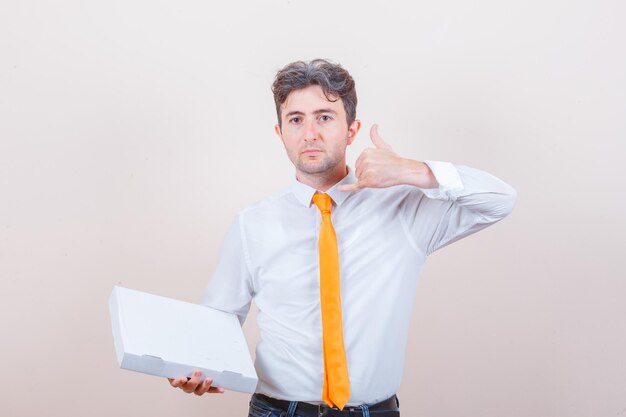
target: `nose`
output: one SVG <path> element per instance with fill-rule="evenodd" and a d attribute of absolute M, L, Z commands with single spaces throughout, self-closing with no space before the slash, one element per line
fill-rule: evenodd
<path fill-rule="evenodd" d="M 305 122 L 304 127 L 304 140 L 307 141 L 314 141 L 319 139 L 319 134 L 318 127 L 315 120 L 309 120 Z"/>

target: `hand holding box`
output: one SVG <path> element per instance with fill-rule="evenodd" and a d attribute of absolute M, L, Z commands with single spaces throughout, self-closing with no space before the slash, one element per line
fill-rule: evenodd
<path fill-rule="evenodd" d="M 113 334 L 118 362 L 122 368 L 149 374 L 171 378 L 183 376 L 191 377 L 194 370 L 199 370 L 204 378 L 212 378 L 214 386 L 243 392 L 254 393 L 258 380 L 237 316 L 210 308 L 120 287 L 114 287 L 109 302 Z"/>

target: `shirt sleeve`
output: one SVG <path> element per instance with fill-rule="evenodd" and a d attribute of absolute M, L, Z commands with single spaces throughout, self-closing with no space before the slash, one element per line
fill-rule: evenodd
<path fill-rule="evenodd" d="M 239 213 L 227 232 L 222 244 L 217 265 L 215 270 L 211 277 L 204 293 L 203 304 L 216 309 L 230 313 L 237 314 L 242 325 L 248 313 L 253 295 L 251 275 L 248 267 L 241 223 L 241 217 Z"/>
<path fill-rule="evenodd" d="M 472 168 L 439 161 L 424 161 L 431 169 L 439 184 L 439 188 L 429 189 L 413 188 L 401 204 L 401 211 L 410 235 L 414 239 L 414 243 L 427 255 L 445 246 L 497 222 L 507 216 L 513 209 L 516 199 L 516 192 L 512 187 L 496 177 L 486 172 Z"/>

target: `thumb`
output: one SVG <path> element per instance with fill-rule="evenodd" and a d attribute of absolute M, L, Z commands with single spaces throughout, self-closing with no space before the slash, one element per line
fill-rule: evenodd
<path fill-rule="evenodd" d="M 383 149 L 392 150 L 391 146 L 385 142 L 379 134 L 378 131 L 378 125 L 374 124 L 371 129 L 370 131 L 370 135 L 372 143 L 374 144 L 377 149 Z"/>

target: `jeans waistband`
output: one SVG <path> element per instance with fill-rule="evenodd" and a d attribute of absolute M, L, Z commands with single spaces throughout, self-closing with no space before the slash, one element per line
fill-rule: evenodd
<path fill-rule="evenodd" d="M 255 393 L 254 397 L 262 400 L 279 409 L 288 413 L 296 414 L 303 417 L 318 417 L 322 415 L 331 415 L 325 412 L 328 410 L 332 410 L 332 416 L 344 417 L 361 415 L 365 417 L 369 417 L 369 411 L 380 411 L 384 410 L 398 412 L 399 403 L 396 394 L 387 399 L 377 403 L 358 406 L 346 406 L 342 411 L 335 407 L 331 408 L 325 404 L 318 405 L 305 402 L 294 402 L 272 398 L 263 394 Z"/>

